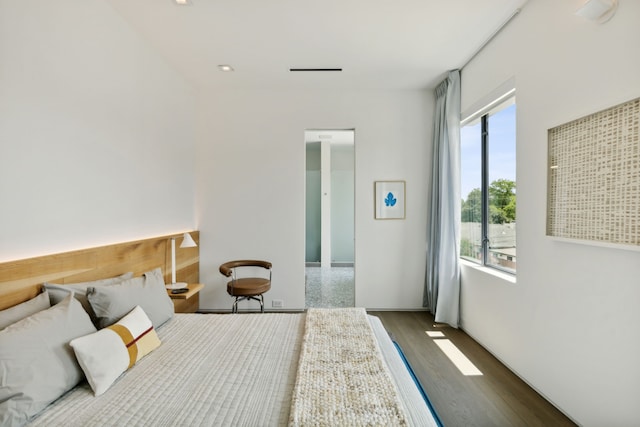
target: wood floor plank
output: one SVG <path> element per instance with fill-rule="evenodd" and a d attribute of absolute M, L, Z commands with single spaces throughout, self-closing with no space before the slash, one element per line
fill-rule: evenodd
<path fill-rule="evenodd" d="M 440 418 L 445 426 L 483 427 L 489 426 L 576 426 L 573 422 L 512 372 L 464 332 L 441 324 L 436 324 L 431 314 L 426 312 L 369 312 L 380 318 L 387 330 L 400 345 Z M 483 376 L 466 376 L 462 374 L 435 343 L 435 339 L 428 336 L 425 331 L 440 331 L 482 372 Z"/>

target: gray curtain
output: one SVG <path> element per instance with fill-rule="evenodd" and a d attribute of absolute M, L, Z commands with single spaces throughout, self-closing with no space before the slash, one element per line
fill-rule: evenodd
<path fill-rule="evenodd" d="M 429 215 L 429 231 L 425 287 L 423 306 L 428 308 L 435 316 L 435 321 L 446 323 L 457 328 L 459 320 L 460 278 L 459 255 L 460 251 L 460 206 L 461 202 L 460 187 L 460 70 L 449 71 L 448 77 L 435 88 L 436 101 L 435 107 L 431 191 L 431 203 Z"/>

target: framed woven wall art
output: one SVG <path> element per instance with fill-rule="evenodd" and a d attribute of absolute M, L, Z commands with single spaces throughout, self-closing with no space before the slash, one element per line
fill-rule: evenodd
<path fill-rule="evenodd" d="M 548 130 L 548 160 L 547 235 L 557 237 L 588 242 L 598 242 L 638 250 L 640 246 L 640 98 L 639 98 Z"/>

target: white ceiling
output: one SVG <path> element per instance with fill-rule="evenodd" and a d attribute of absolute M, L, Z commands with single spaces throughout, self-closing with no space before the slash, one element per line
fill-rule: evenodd
<path fill-rule="evenodd" d="M 435 87 L 448 70 L 461 67 L 516 9 L 520 8 L 528 0 L 191 0 L 191 6 L 178 6 L 171 0 L 105 0 L 146 40 L 198 89 L 227 87 L 232 88 L 412 89 Z M 342 73 L 290 73 L 291 68 L 343 68 Z M 219 72 L 219 64 L 230 64 L 236 71 L 229 73 Z"/>

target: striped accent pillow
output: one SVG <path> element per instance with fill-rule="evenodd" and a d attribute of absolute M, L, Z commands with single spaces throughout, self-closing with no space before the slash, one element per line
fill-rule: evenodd
<path fill-rule="evenodd" d="M 71 340 L 70 345 L 74 350 L 77 359 L 95 395 L 99 396 L 107 390 L 119 376 L 147 354 L 157 348 L 161 343 L 150 320 L 140 306 L 136 306 L 132 311 L 116 323 L 95 333 Z"/>

